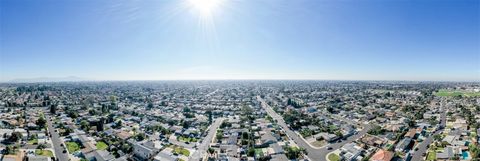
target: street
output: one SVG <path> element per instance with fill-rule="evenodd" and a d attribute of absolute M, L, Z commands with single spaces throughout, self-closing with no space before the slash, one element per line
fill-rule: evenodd
<path fill-rule="evenodd" d="M 215 135 L 217 129 L 221 124 L 225 118 L 219 118 L 214 121 L 208 130 L 208 134 L 199 146 L 196 147 L 198 148 L 191 156 L 190 161 L 197 161 L 203 158 L 205 155 L 209 146 L 212 141 L 212 140 Z"/>
<path fill-rule="evenodd" d="M 424 152 L 425 154 L 428 149 L 428 145 L 429 145 L 432 143 L 433 139 L 433 135 L 440 134 L 444 129 L 446 124 L 446 113 L 445 109 L 442 109 L 441 119 L 440 120 L 440 124 L 443 128 L 440 130 L 435 131 L 432 135 L 428 136 L 428 138 L 424 140 L 421 144 L 417 146 L 418 150 L 414 152 L 413 157 L 412 155 L 412 160 L 415 161 L 424 160 L 424 156 L 422 155 Z"/>
<path fill-rule="evenodd" d="M 283 119 L 283 117 L 277 114 L 263 99 L 258 96 L 257 95 L 257 100 L 261 101 L 262 106 L 266 111 L 273 119 L 277 120 L 277 124 L 281 126 L 286 132 L 288 136 L 299 146 L 304 148 L 306 149 L 308 158 L 309 158 L 316 161 L 319 160 L 325 160 L 327 154 L 332 151 L 338 149 L 347 143 L 351 142 L 359 138 L 365 134 L 371 127 L 367 125 L 364 126 L 363 130 L 359 132 L 355 135 L 350 137 L 346 140 L 339 143 L 329 144 L 328 146 L 333 148 L 329 150 L 325 147 L 318 149 L 316 149 L 312 147 L 293 131 L 289 129 L 289 128 Z"/>
<path fill-rule="evenodd" d="M 45 114 L 45 118 L 46 116 L 48 130 L 51 135 L 52 142 L 55 153 L 56 158 L 60 161 L 67 161 L 69 160 L 68 153 L 63 153 L 64 147 L 61 146 L 62 142 L 58 133 L 56 133 L 53 126 L 51 121 L 50 120 L 51 118 L 49 114 Z"/>
<path fill-rule="evenodd" d="M 171 135 L 169 138 L 169 142 L 173 144 L 181 146 L 186 148 L 190 148 L 190 149 L 194 148 L 195 144 L 193 143 L 188 144 L 184 142 L 180 141 L 178 141 L 174 135 Z"/>

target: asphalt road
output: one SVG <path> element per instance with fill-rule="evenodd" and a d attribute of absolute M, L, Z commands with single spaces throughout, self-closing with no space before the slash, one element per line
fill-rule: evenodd
<path fill-rule="evenodd" d="M 211 143 L 213 138 L 215 135 L 217 129 L 221 124 L 223 122 L 224 118 L 219 118 L 215 120 L 215 121 L 210 127 L 207 135 L 200 145 L 196 147 L 198 147 L 197 151 L 194 152 L 191 156 L 190 161 L 197 161 L 203 158 L 203 156 L 205 156 L 210 144 Z"/>
<path fill-rule="evenodd" d="M 194 148 L 195 144 L 193 143 L 187 144 L 184 142 L 179 141 L 174 137 L 176 136 L 171 135 L 173 136 L 169 137 L 169 142 L 173 144 L 181 146 L 186 148 L 190 148 L 190 149 Z"/>
<path fill-rule="evenodd" d="M 299 146 L 306 149 L 308 158 L 315 161 L 326 160 L 326 155 L 331 152 L 337 149 L 338 149 L 347 143 L 350 143 L 364 135 L 371 127 L 365 124 L 363 130 L 359 132 L 355 135 L 348 138 L 348 139 L 341 142 L 328 145 L 328 147 L 333 147 L 331 148 L 333 149 L 329 150 L 325 147 L 317 149 L 316 149 L 312 147 L 307 143 L 296 133 L 289 128 L 283 119 L 283 117 L 277 114 L 263 99 L 258 96 L 257 95 L 257 100 L 261 102 L 262 106 L 266 111 L 269 116 L 276 120 L 277 120 L 277 124 L 281 126 L 286 132 L 289 138 L 290 138 Z"/>
<path fill-rule="evenodd" d="M 60 138 L 59 134 L 54 131 L 54 128 L 51 121 L 50 120 L 50 115 L 46 114 L 45 117 L 46 117 L 48 130 L 51 135 L 52 142 L 55 153 L 56 158 L 60 161 L 68 161 L 69 159 L 68 155 L 67 153 L 63 153 L 64 147 L 61 146 L 62 142 Z"/>
<path fill-rule="evenodd" d="M 428 136 L 428 138 L 423 141 L 418 147 L 417 145 L 418 150 L 414 152 L 414 153 L 411 160 L 416 161 L 424 160 L 424 156 L 421 154 L 426 153 L 426 152 L 428 148 L 428 144 L 429 145 L 432 143 L 433 139 L 433 135 L 440 134 L 443 130 L 445 128 L 446 122 L 446 112 L 443 108 L 442 110 L 441 119 L 440 123 L 442 127 L 444 127 L 443 129 L 435 131 L 432 135 Z"/>
<path fill-rule="evenodd" d="M 34 145 L 26 144 L 20 147 L 23 149 L 38 149 L 36 148 L 40 145 L 36 144 L 38 145 Z M 45 146 L 45 149 L 50 148 L 52 148 L 50 144 L 45 144 L 46 148 Z"/>

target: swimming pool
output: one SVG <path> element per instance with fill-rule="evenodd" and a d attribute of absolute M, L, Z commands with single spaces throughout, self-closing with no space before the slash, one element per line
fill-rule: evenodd
<path fill-rule="evenodd" d="M 464 160 L 469 158 L 469 156 L 468 158 L 469 154 L 467 151 L 463 151 L 462 154 L 463 161 Z"/>

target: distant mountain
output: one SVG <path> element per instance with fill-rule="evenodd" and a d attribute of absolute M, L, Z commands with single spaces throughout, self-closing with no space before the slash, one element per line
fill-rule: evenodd
<path fill-rule="evenodd" d="M 20 79 L 16 79 L 8 81 L 8 82 L 13 83 L 29 83 L 46 82 L 69 82 L 82 81 L 86 81 L 87 79 L 82 78 L 73 76 L 70 76 L 66 77 L 44 77 L 32 78 Z"/>

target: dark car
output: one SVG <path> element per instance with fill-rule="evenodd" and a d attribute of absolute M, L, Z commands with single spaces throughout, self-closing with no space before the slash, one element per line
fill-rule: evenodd
<path fill-rule="evenodd" d="M 332 150 L 332 147 L 327 147 L 327 150 Z"/>
<path fill-rule="evenodd" d="M 63 149 L 63 153 L 66 153 L 68 151 L 64 150 Z"/>

